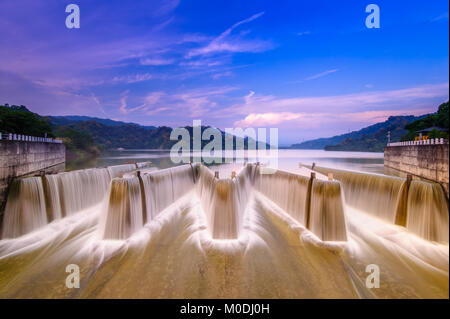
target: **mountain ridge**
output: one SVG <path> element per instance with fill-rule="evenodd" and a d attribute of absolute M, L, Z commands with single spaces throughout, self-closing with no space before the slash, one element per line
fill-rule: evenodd
<path fill-rule="evenodd" d="M 408 131 L 403 127 L 412 122 L 421 119 L 427 115 L 417 116 L 410 115 L 404 116 L 391 116 L 385 121 L 373 124 L 359 130 L 326 138 L 321 138 L 307 141 L 291 145 L 290 149 L 321 149 L 331 151 L 361 151 L 382 152 L 384 147 L 387 143 L 387 134 L 389 130 L 391 133 L 391 142 L 400 141 L 401 137 L 405 135 Z"/>
<path fill-rule="evenodd" d="M 58 125 L 66 125 L 77 122 L 95 121 L 104 125 L 109 126 L 133 125 L 148 129 L 156 129 L 156 126 L 146 126 L 131 122 L 126 122 L 103 118 L 75 115 L 67 115 L 63 116 L 42 116 L 45 118 L 49 119 L 53 124 Z"/>

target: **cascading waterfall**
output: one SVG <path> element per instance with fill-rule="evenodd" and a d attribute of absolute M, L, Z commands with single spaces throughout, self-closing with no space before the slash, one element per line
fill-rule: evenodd
<path fill-rule="evenodd" d="M 123 239 L 127 238 L 134 232 L 143 226 L 145 222 L 152 220 L 162 211 L 189 191 L 193 189 L 195 183 L 196 167 L 191 165 L 183 165 L 181 166 L 142 174 L 138 177 L 124 178 L 115 178 L 112 182 L 109 198 L 109 203 L 104 212 L 102 232 L 104 239 Z"/>
<path fill-rule="evenodd" d="M 196 170 L 195 166 L 185 165 L 148 173 L 141 176 L 144 188 L 145 198 L 146 200 L 147 220 L 150 220 L 156 217 L 159 213 L 193 188 L 195 182 Z"/>
<path fill-rule="evenodd" d="M 313 169 L 324 174 L 332 173 L 334 177 L 342 183 L 344 191 L 344 197 L 347 204 L 357 209 L 383 219 L 393 224 L 404 226 L 412 232 L 428 240 L 448 243 L 449 237 L 449 222 L 448 203 L 440 185 L 436 183 L 414 180 L 409 184 L 405 178 L 386 176 L 318 167 Z"/>
<path fill-rule="evenodd" d="M 200 164 L 182 166 L 154 172 L 140 167 L 111 179 L 109 169 L 88 171 L 99 177 L 89 180 L 82 174 L 73 174 L 72 178 L 52 175 L 19 179 L 12 185 L 8 205 L 7 229 L 20 232 L 9 237 L 16 237 L 64 216 L 65 201 L 80 197 L 70 195 L 60 184 L 81 181 L 97 186 L 82 185 L 87 193 L 103 187 L 101 173 L 107 177 L 106 190 L 97 205 L 28 235 L 16 239 L 0 240 L 1 298 L 288 298 L 448 298 L 448 227 L 448 217 L 445 213 L 446 200 L 438 185 L 414 180 L 408 184 L 402 183 L 399 192 L 405 211 L 405 228 L 393 227 L 381 219 L 376 219 L 356 208 L 343 205 L 344 189 L 339 181 L 329 181 L 320 173 L 311 178 L 279 170 L 272 174 L 267 174 L 264 166 L 248 164 L 230 178 L 220 179 L 208 168 Z M 383 273 L 380 289 L 368 289 L 364 284 L 367 277 L 365 270 L 368 264 L 377 264 Z M 78 264 L 82 278 L 79 289 L 65 289 L 67 264 Z M 430 213 L 430 207 L 440 214 Z M 295 220 L 306 226 L 301 228 Z"/>
<path fill-rule="evenodd" d="M 23 235 L 41 227 L 52 221 L 71 215 L 101 202 L 107 192 L 112 178 L 121 175 L 128 171 L 137 169 L 135 164 L 126 164 L 128 165 L 111 166 L 107 168 L 96 168 L 66 172 L 38 177 L 27 177 L 18 179 L 13 182 L 7 200 L 2 227 L 1 238 L 13 238 Z"/>
<path fill-rule="evenodd" d="M 306 216 L 306 207 L 308 187 L 309 178 L 304 176 L 293 174 L 280 170 L 273 174 L 262 174 L 259 179 L 258 184 L 258 190 L 277 204 L 281 208 L 288 213 L 295 219 L 304 225 L 307 223 Z"/>
<path fill-rule="evenodd" d="M 50 175 L 46 176 L 42 176 L 42 180 L 44 192 L 45 197 L 46 211 L 48 222 L 58 219 L 63 217 L 63 215 L 61 203 L 60 184 L 59 180 L 56 175 Z"/>
<path fill-rule="evenodd" d="M 209 230 L 213 239 L 237 239 L 242 229 L 243 219 L 244 212 L 252 189 L 251 180 L 253 172 L 253 167 L 249 164 L 234 178 L 219 179 L 214 176 L 211 170 L 202 165 L 199 168 L 199 181 L 197 191 L 200 198 L 203 209 L 206 215 Z"/>
<path fill-rule="evenodd" d="M 340 183 L 333 181 L 326 181 L 315 179 L 312 180 L 307 177 L 280 170 L 272 174 L 261 174 L 259 178 L 258 189 L 266 196 L 278 205 L 286 212 L 309 229 L 322 240 L 327 241 L 343 241 L 347 240 L 344 208 L 340 186 Z"/>
<path fill-rule="evenodd" d="M 2 238 L 13 238 L 18 237 L 44 225 L 47 223 L 47 217 L 45 203 L 43 186 L 41 177 L 30 177 L 16 180 L 12 183 L 5 209 L 2 232 Z"/>
<path fill-rule="evenodd" d="M 246 167 L 233 179 L 217 179 L 209 169 L 202 165 L 184 165 L 177 167 L 143 174 L 136 178 L 114 179 L 110 190 L 110 203 L 105 212 L 103 238 L 123 239 L 128 237 L 131 233 L 143 225 L 144 220 L 149 221 L 153 219 L 163 210 L 190 191 L 195 189 L 204 210 L 212 238 L 217 239 L 237 239 L 241 229 L 244 212 L 252 187 L 251 182 L 255 174 L 254 168 L 251 164 Z M 146 211 L 143 218 L 141 218 L 144 207 Z M 135 183 L 136 179 L 136 185 L 130 188 L 130 183 Z M 132 201 L 136 201 L 136 205 L 132 207 Z M 130 219 L 140 225 L 130 223 Z M 140 188 L 136 186 L 140 183 Z"/>
<path fill-rule="evenodd" d="M 407 203 L 407 221 L 406 226 L 409 230 L 426 239 L 429 240 L 448 243 L 449 239 L 449 218 L 447 201 L 440 185 L 438 184 L 413 180 L 410 185 Z"/>
<path fill-rule="evenodd" d="M 108 239 L 124 239 L 128 237 L 143 226 L 143 210 L 141 198 L 141 189 L 139 179 L 136 177 L 132 178 L 114 178 L 111 183 L 111 188 L 107 210 L 108 213 L 104 230 L 103 238 Z"/>
<path fill-rule="evenodd" d="M 58 192 L 53 192 L 49 193 L 50 197 L 60 196 L 61 214 L 62 217 L 68 216 L 83 209 L 99 203 L 103 198 L 108 188 L 111 179 L 107 169 L 95 168 L 70 172 L 66 172 L 54 175 L 44 176 L 48 180 L 54 180 L 50 184 L 58 184 Z M 52 202 L 58 201 L 52 197 L 50 200 Z"/>
<path fill-rule="evenodd" d="M 361 173 L 318 167 L 317 166 L 313 169 L 325 175 L 332 173 L 335 179 L 339 180 L 342 184 L 345 200 L 348 205 L 362 210 L 373 215 L 383 219 L 391 223 L 395 223 L 395 217 L 401 192 L 405 179 L 395 177 Z"/>
<path fill-rule="evenodd" d="M 242 231 L 243 225 L 244 214 L 253 191 L 257 175 L 257 165 L 248 164 L 238 173 L 234 179 L 232 179 L 234 186 L 234 193 L 236 206 L 237 218 L 237 226 L 238 234 Z"/>
<path fill-rule="evenodd" d="M 325 181 L 317 179 L 312 180 L 311 201 L 309 223 L 309 229 L 322 240 L 327 241 L 343 241 L 347 240 L 343 198 L 341 192 L 341 187 L 339 183 L 335 181 Z"/>
<path fill-rule="evenodd" d="M 109 204 L 104 229 L 104 238 L 123 239 L 154 218 L 163 210 L 195 187 L 205 212 L 212 237 L 216 239 L 230 239 L 239 237 L 246 205 L 254 183 L 257 189 L 323 240 L 346 240 L 344 209 L 339 183 L 314 179 L 311 183 L 308 177 L 278 170 L 272 174 L 260 174 L 260 166 L 246 165 L 234 179 L 217 179 L 209 169 L 202 165 L 186 165 L 158 171 L 146 171 L 138 177 L 121 178 L 126 172 L 135 171 L 137 166 L 144 167 L 146 163 L 139 163 L 76 171 L 44 176 L 19 179 L 13 183 L 5 211 L 1 238 L 10 238 L 23 235 L 50 222 L 73 214 L 102 201 L 109 189 Z M 400 178 L 315 167 L 318 172 L 331 173 L 344 185 L 345 199 L 349 205 L 393 223 L 399 213 L 399 202 L 405 192 L 406 182 Z M 413 180 L 407 195 L 405 226 L 411 231 L 428 240 L 448 242 L 448 219 L 447 202 L 439 185 Z M 116 176 L 110 188 L 112 176 Z"/>
<path fill-rule="evenodd" d="M 211 171 L 202 165 L 199 171 L 199 185 L 198 190 L 203 209 L 206 215 L 207 222 L 212 238 L 217 239 L 232 239 L 237 238 L 238 234 L 237 224 L 238 224 L 235 212 L 233 191 L 233 183 L 231 179 L 217 179 Z"/>

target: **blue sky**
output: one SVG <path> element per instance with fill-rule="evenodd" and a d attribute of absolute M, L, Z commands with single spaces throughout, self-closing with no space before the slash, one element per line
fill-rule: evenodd
<path fill-rule="evenodd" d="M 440 103 L 449 99 L 449 14 L 448 1 L 219 1 L 162 0 L 154 1 L 108 1 L 18 0 L 0 2 L 0 103 L 23 104 L 35 112 L 46 115 L 87 115 L 153 125 L 184 126 L 199 118 L 203 124 L 219 127 L 279 127 L 280 145 L 344 133 L 384 120 L 391 115 L 422 114 L 435 111 Z M 366 5 L 374 3 L 380 7 L 381 29 L 369 29 L 365 27 Z M 81 29 L 67 29 L 65 8 L 70 2 L 80 6 Z"/>

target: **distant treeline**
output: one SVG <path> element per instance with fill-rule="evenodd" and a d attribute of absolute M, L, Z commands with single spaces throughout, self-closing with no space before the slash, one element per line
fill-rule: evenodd
<path fill-rule="evenodd" d="M 435 127 L 447 129 L 447 132 L 440 132 L 436 130 L 431 131 L 428 138 L 447 138 L 448 140 L 449 135 L 448 131 L 449 127 L 449 101 L 440 105 L 437 112 L 429 115 L 423 118 L 408 124 L 404 127 L 409 131 L 400 140 L 405 141 L 414 140 L 414 137 L 418 134 L 415 132 L 432 127 Z"/>
<path fill-rule="evenodd" d="M 64 129 L 59 127 L 55 127 L 48 119 L 30 111 L 23 105 L 18 106 L 14 105 L 5 104 L 0 106 L 0 132 L 28 135 L 31 136 L 60 138 L 66 146 L 66 156 L 70 159 L 82 157 L 87 157 L 99 155 L 99 149 L 95 144 L 90 134 L 79 130 L 69 129 Z"/>
<path fill-rule="evenodd" d="M 50 123 L 37 114 L 30 112 L 25 106 L 21 105 L 20 106 L 5 104 L 0 106 L 0 132 L 20 134 L 31 136 L 44 137 L 47 133 L 47 137 L 54 137 Z"/>
<path fill-rule="evenodd" d="M 101 151 L 120 148 L 129 149 L 170 149 L 178 140 L 170 140 L 171 127 L 163 126 L 158 127 L 152 126 L 143 126 L 133 123 L 128 123 L 107 119 L 103 119 L 84 116 L 41 116 L 31 112 L 24 106 L 10 106 L 6 104 L 0 108 L 1 112 L 0 122 L 2 131 L 27 135 L 56 137 L 62 139 L 70 156 L 83 157 L 89 155 L 98 155 Z M 192 126 L 185 126 L 190 136 L 190 147 L 193 148 L 193 130 Z M 222 140 L 222 149 L 225 149 L 225 133 L 219 130 Z M 244 138 L 244 148 L 248 148 L 248 138 Z M 201 147 L 205 146 L 211 140 L 201 141 Z M 233 145 L 236 145 L 236 141 L 241 138 L 233 137 Z M 210 126 L 201 126 L 201 132 L 208 128 Z"/>
<path fill-rule="evenodd" d="M 434 126 L 447 129 L 449 128 L 449 101 L 440 105 L 436 113 L 416 117 L 411 115 L 409 116 L 391 116 L 385 121 L 367 127 L 360 130 L 328 138 L 322 138 L 292 145 L 291 148 L 298 149 L 324 149 L 328 151 L 350 151 L 373 152 L 382 152 L 388 141 L 388 132 L 390 132 L 390 141 L 395 142 L 407 140 L 413 140 L 419 130 L 425 129 Z M 433 131 L 429 136 L 430 138 L 443 137 L 448 138 L 448 133 Z"/>

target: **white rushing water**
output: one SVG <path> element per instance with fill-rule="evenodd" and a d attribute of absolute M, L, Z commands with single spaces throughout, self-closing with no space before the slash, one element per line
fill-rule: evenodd
<path fill-rule="evenodd" d="M 156 171 L 132 164 L 121 168 L 95 169 L 23 179 L 14 186 L 8 200 L 0 243 L 0 297 L 5 298 L 239 298 L 448 298 L 449 261 L 448 234 L 443 229 L 448 226 L 448 215 L 443 210 L 447 202 L 434 184 L 416 181 L 411 182 L 407 204 L 406 228 L 395 224 L 403 180 L 361 175 L 333 170 L 335 180 L 330 181 L 318 170 L 315 179 L 310 181 L 308 169 L 298 167 L 268 175 L 261 175 L 259 166 L 232 167 L 235 175 L 229 175 L 230 168 L 218 167 L 222 178 L 216 178 L 214 172 L 202 165 L 187 165 Z M 377 264 L 381 270 L 380 289 L 366 288 L 366 266 Z M 66 267 L 69 263 L 80 266 L 80 289 L 66 288 Z"/>

